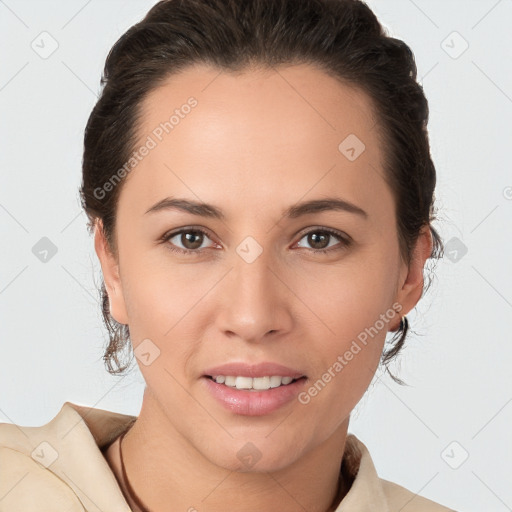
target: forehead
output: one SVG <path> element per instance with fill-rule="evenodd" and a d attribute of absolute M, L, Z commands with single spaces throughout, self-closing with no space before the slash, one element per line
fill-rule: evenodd
<path fill-rule="evenodd" d="M 355 201 L 369 202 L 376 193 L 389 195 L 382 171 L 382 155 L 377 125 L 370 98 L 362 91 L 344 84 L 314 66 L 300 65 L 270 69 L 252 68 L 239 73 L 228 72 L 204 65 L 196 65 L 168 78 L 148 94 L 142 103 L 138 142 L 134 149 L 147 145 L 149 149 L 129 174 L 126 184 L 127 194 L 147 207 L 166 195 L 174 194 L 202 200 L 235 205 L 236 198 L 243 198 L 244 206 L 258 209 L 272 205 L 274 200 L 289 204 L 307 195 L 316 196 L 337 191 Z"/>

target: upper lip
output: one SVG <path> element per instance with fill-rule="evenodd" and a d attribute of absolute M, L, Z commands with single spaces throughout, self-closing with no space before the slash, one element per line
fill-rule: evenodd
<path fill-rule="evenodd" d="M 290 368 L 283 365 L 271 362 L 264 362 L 257 364 L 252 364 L 241 362 L 232 362 L 210 368 L 205 371 L 205 376 L 216 376 L 220 375 L 229 376 L 236 376 L 255 377 L 274 376 L 291 377 L 295 379 L 305 376 L 303 373 L 295 369 Z"/>

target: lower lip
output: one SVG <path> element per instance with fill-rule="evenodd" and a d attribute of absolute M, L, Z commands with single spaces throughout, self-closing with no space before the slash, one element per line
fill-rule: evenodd
<path fill-rule="evenodd" d="M 202 377 L 208 390 L 217 401 L 228 410 L 237 414 L 251 416 L 256 416 L 269 414 L 295 399 L 303 386 L 305 382 L 306 378 L 301 378 L 287 385 L 282 385 L 278 387 L 260 391 L 255 391 L 232 388 L 216 382 L 212 379 L 208 377 Z"/>

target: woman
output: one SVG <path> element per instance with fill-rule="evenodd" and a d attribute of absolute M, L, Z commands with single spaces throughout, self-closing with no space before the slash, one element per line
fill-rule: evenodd
<path fill-rule="evenodd" d="M 428 104 L 417 82 L 413 54 L 405 43 L 387 36 L 371 10 L 359 0 L 172 0 L 158 3 L 114 45 L 106 61 L 101 95 L 89 119 L 85 133 L 81 195 L 103 274 L 103 313 L 112 338 L 104 358 L 111 373 L 123 373 L 118 354 L 131 343 L 146 384 L 142 408 L 137 417 L 67 403 L 51 422 L 40 428 L 1 424 L 0 510 L 269 511 L 449 511 L 446 507 L 379 477 L 365 445 L 348 430 L 350 413 L 367 389 L 380 362 L 387 365 L 404 346 L 408 315 L 424 292 L 423 270 L 428 259 L 440 256 L 443 244 L 431 223 L 434 218 L 435 168 L 430 156 L 427 130 Z M 388 331 L 396 332 L 391 350 L 383 351 Z"/>

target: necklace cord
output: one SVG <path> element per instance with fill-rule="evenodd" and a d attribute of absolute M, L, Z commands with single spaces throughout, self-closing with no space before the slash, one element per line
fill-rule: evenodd
<path fill-rule="evenodd" d="M 135 493 L 128 479 L 123 459 L 122 454 L 122 441 L 124 437 L 128 430 L 127 430 L 120 436 L 119 447 L 119 455 L 121 464 L 122 476 L 126 487 L 131 498 L 136 504 L 142 512 L 150 512 L 142 503 L 139 497 Z"/>
<path fill-rule="evenodd" d="M 122 477 L 131 499 L 133 500 L 142 512 L 150 512 L 142 503 L 139 497 L 135 493 L 132 487 L 129 482 L 126 471 L 122 455 L 122 442 L 125 435 L 129 429 L 120 436 L 119 443 L 119 456 L 121 464 Z M 335 497 L 333 502 L 327 511 L 334 511 L 337 507 L 344 496 L 345 492 L 344 479 L 344 472 L 343 467 L 339 474 L 338 487 L 337 493 Z"/>

